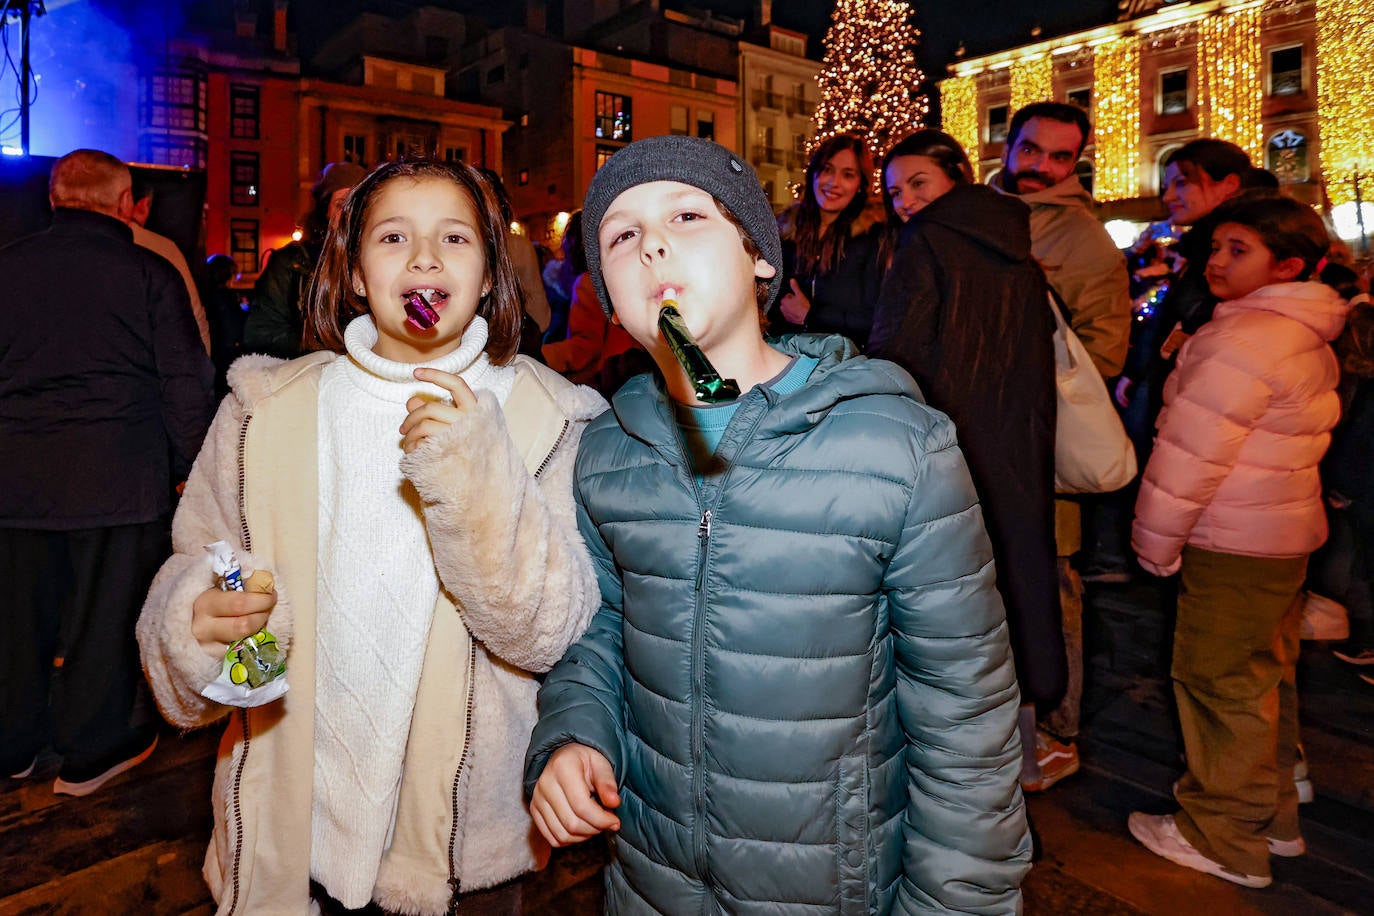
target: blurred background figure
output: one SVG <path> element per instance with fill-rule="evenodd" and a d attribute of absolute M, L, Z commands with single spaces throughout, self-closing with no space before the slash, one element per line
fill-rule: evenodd
<path fill-rule="evenodd" d="M 85 796 L 150 756 L 158 739 L 151 705 L 139 702 L 144 685 L 133 627 L 152 578 L 170 548 L 169 526 L 176 485 L 185 480 L 211 419 L 213 371 L 191 314 L 185 282 L 170 263 L 133 242 L 131 176 L 126 164 L 105 152 L 79 149 L 59 159 L 50 171 L 51 228 L 0 248 L 0 270 L 7 292 L 0 310 L 0 577 L 7 591 L 0 612 L 6 647 L 0 686 L 0 776 L 22 779 L 34 773 L 38 754 L 50 745 L 62 759 L 54 792 Z"/>
<path fill-rule="evenodd" d="M 808 162 L 802 199 L 787 209 L 779 218 L 785 273 L 782 295 L 769 313 L 769 330 L 774 334 L 801 332 L 842 334 L 863 349 L 867 345 L 886 262 L 886 224 L 880 204 L 869 205 L 874 163 L 862 138 L 842 133 L 820 143 Z"/>
<path fill-rule="evenodd" d="M 302 346 L 302 307 L 305 302 L 314 268 L 319 259 L 330 226 L 341 210 L 349 192 L 367 173 L 361 166 L 346 162 L 333 162 L 325 166 L 311 190 L 312 208 L 302 221 L 302 237 L 273 252 L 255 284 L 243 335 L 243 350 L 289 359 L 300 355 Z"/>
<path fill-rule="evenodd" d="M 237 269 L 234 259 L 224 254 L 215 254 L 207 258 L 203 274 L 204 286 L 202 298 L 205 305 L 211 338 L 211 358 L 215 368 L 215 389 L 217 398 L 221 398 L 227 391 L 226 375 L 228 367 L 243 351 L 243 337 L 247 314 L 247 305 L 242 295 L 227 285 L 236 277 Z"/>
<path fill-rule="evenodd" d="M 127 222 L 133 233 L 134 242 L 164 258 L 175 267 L 185 283 L 190 304 L 203 345 L 209 354 L 211 347 L 211 339 L 206 315 L 194 279 L 187 262 L 181 251 L 172 240 L 146 228 L 152 209 L 154 198 L 153 186 L 147 181 L 136 177 L 132 184 L 133 205 Z"/>

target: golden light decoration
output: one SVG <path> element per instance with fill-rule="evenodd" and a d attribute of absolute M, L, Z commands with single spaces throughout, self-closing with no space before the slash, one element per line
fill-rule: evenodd
<path fill-rule="evenodd" d="M 942 129 L 956 140 L 968 154 L 972 161 L 977 162 L 980 157 L 980 145 L 978 91 L 976 78 L 971 76 L 958 76 L 944 80 L 940 85 Z"/>
<path fill-rule="evenodd" d="M 839 132 L 853 132 L 864 136 L 875 160 L 897 139 L 923 126 L 930 107 L 927 98 L 916 89 L 926 78 L 916 61 L 915 51 L 920 32 L 911 23 L 912 11 L 909 3 L 898 0 L 838 0 L 825 41 L 826 53 L 818 79 L 821 97 L 814 116 L 816 130 L 807 151 Z"/>
<path fill-rule="evenodd" d="M 1133 197 L 1139 193 L 1140 129 L 1140 62 L 1141 40 L 1133 36 L 1123 36 L 1097 45 L 1093 50 L 1094 82 L 1092 91 L 1095 146 L 1094 195 L 1100 202 Z"/>
<path fill-rule="evenodd" d="M 1261 9 L 1258 4 L 1239 9 L 1220 11 L 1201 20 L 1197 27 L 1197 91 L 1200 134 L 1233 142 L 1249 154 L 1253 162 L 1262 166 L 1264 149 L 1262 110 L 1264 89 L 1262 80 Z"/>
<path fill-rule="evenodd" d="M 1034 58 L 1017 60 L 1012 65 L 1010 73 L 1010 109 L 1013 113 L 1029 103 L 1054 100 L 1053 79 L 1053 60 L 1046 54 Z"/>
<path fill-rule="evenodd" d="M 1368 182 L 1374 170 L 1374 117 L 1371 113 L 1371 102 L 1374 98 L 1374 5 L 1365 0 L 1317 0 L 1316 72 L 1320 162 L 1327 194 L 1333 206 L 1354 202 L 1355 197 L 1354 176 L 1357 171 L 1365 183 L 1361 195 L 1367 201 L 1374 197 L 1374 182 Z"/>

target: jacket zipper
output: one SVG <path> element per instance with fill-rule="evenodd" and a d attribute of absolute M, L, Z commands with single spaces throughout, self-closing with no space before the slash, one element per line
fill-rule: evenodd
<path fill-rule="evenodd" d="M 467 676 L 464 743 L 457 768 L 451 785 L 451 821 L 448 845 L 449 881 L 451 889 L 450 903 L 447 912 L 449 916 L 454 916 L 458 911 L 458 899 L 461 892 L 461 879 L 457 872 L 456 855 L 456 846 L 459 828 L 458 819 L 459 795 L 460 783 L 469 754 L 474 708 L 476 641 L 470 637 Z"/>
<path fill-rule="evenodd" d="M 248 708 L 241 708 L 239 714 L 242 724 L 242 746 L 231 785 L 230 800 L 230 810 L 234 820 L 234 847 L 231 862 L 231 874 L 232 892 L 229 914 L 236 912 L 240 896 L 241 884 L 240 878 L 244 831 L 241 803 L 241 785 L 251 738 Z M 249 411 L 241 422 L 238 440 L 237 457 L 238 503 L 241 543 L 244 549 L 251 552 L 251 538 L 246 515 L 246 439 L 252 415 Z"/>
<path fill-rule="evenodd" d="M 558 435 L 549 451 L 533 473 L 533 478 L 538 479 L 547 467 L 555 454 L 567 435 L 571 425 L 571 421 L 565 417 L 562 422 L 562 426 Z"/>
<path fill-rule="evenodd" d="M 705 601 L 704 597 L 705 567 L 707 563 L 712 526 L 712 510 L 708 508 L 703 512 L 698 525 L 698 549 L 695 588 L 695 603 L 692 633 L 692 675 L 693 689 L 691 749 L 692 769 L 692 790 L 694 810 L 693 829 L 693 845 L 694 857 L 700 878 L 709 886 L 705 842 L 704 811 L 704 782 L 702 758 L 704 751 L 704 623 Z M 703 912 L 709 912 L 707 901 L 714 895 L 708 894 L 703 900 Z"/>

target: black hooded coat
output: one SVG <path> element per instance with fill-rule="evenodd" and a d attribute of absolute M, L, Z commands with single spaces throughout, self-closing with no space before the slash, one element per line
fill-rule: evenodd
<path fill-rule="evenodd" d="M 959 185 L 921 209 L 904 225 L 878 301 L 868 355 L 893 360 L 912 373 L 929 404 L 952 417 L 981 501 L 997 565 L 997 581 L 1006 605 L 1023 701 L 1051 708 L 1064 693 L 1067 674 L 1059 601 L 1054 531 L 1054 445 L 1056 406 L 1053 324 L 1043 272 L 1030 256 L 1029 209 L 1020 201 L 979 185 Z"/>

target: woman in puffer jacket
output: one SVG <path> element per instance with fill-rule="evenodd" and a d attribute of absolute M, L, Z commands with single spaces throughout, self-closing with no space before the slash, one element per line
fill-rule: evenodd
<path fill-rule="evenodd" d="M 1166 381 L 1156 443 L 1141 484 L 1131 541 L 1143 568 L 1159 576 L 1182 571 L 1171 671 L 1187 759 L 1187 771 L 1174 788 L 1180 810 L 1174 815 L 1131 814 L 1130 832 L 1153 852 L 1182 865 L 1252 888 L 1271 884 L 1269 855 L 1294 856 L 1304 853 L 1293 774 L 1297 733 L 1295 673 L 1303 580 L 1309 556 L 1328 535 L 1318 468 L 1339 415 L 1338 364 L 1329 344 L 1344 326 L 1348 306 L 1332 288 L 1308 280 L 1329 244 L 1322 222 L 1311 209 L 1289 198 L 1272 198 L 1232 203 L 1219 213 L 1205 277 L 1219 302 L 1212 318 L 1181 349 L 1177 368 Z"/>

